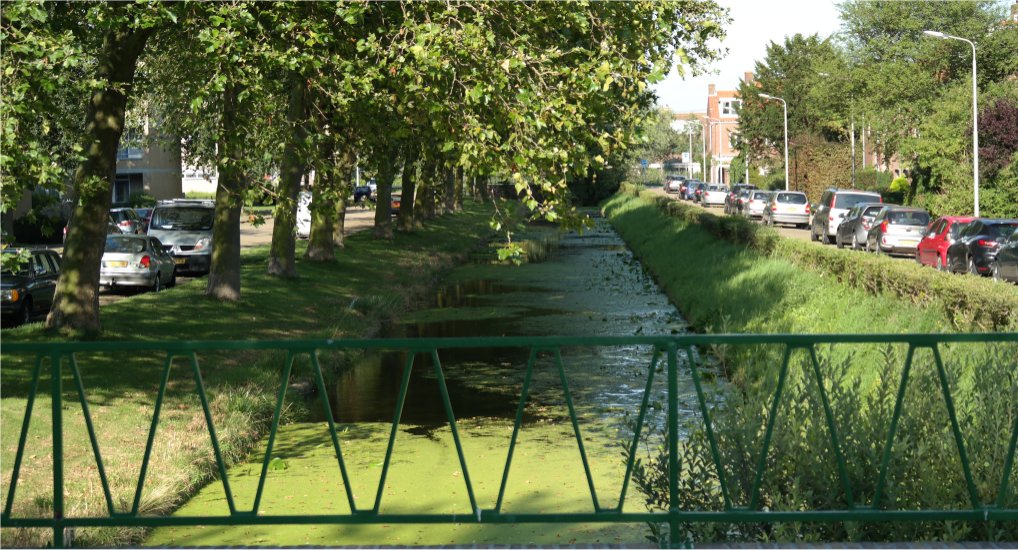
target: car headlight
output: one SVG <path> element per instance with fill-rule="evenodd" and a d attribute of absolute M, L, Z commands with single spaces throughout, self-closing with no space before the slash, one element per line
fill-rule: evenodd
<path fill-rule="evenodd" d="M 7 302 L 15 302 L 19 301 L 20 297 L 20 293 L 15 289 L 6 290 L 0 291 L 0 300 Z"/>
<path fill-rule="evenodd" d="M 203 250 L 210 247 L 211 243 L 211 239 L 207 237 L 200 239 L 196 242 L 193 250 L 196 251 Z"/>

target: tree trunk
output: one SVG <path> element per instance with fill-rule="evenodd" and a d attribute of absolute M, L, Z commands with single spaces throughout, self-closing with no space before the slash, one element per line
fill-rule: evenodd
<path fill-rule="evenodd" d="M 98 295 L 101 258 L 103 254 L 112 195 L 112 183 L 115 177 L 117 148 L 124 128 L 127 99 L 133 85 L 138 59 L 154 29 L 150 27 L 145 29 L 123 29 L 110 32 L 105 36 L 97 67 L 97 79 L 105 84 L 102 89 L 93 93 L 86 107 L 86 118 L 84 158 L 76 169 L 73 180 L 74 192 L 78 199 L 73 211 L 69 228 L 53 303 L 46 322 L 48 328 L 63 328 L 95 334 L 101 331 Z"/>
<path fill-rule="evenodd" d="M 391 216 L 391 205 L 392 185 L 395 178 L 396 169 L 394 157 L 386 154 L 386 158 L 382 159 L 378 167 L 376 202 L 373 233 L 376 238 L 387 239 L 393 239 L 393 230 Z"/>
<path fill-rule="evenodd" d="M 416 151 L 408 147 L 404 160 L 401 182 L 402 187 L 401 196 L 401 203 L 400 210 L 397 217 L 397 227 L 399 231 L 406 232 L 413 231 L 416 227 L 415 215 L 416 169 Z"/>
<path fill-rule="evenodd" d="M 295 232 L 297 201 L 301 181 L 305 170 L 304 149 L 307 136 L 306 118 L 307 88 L 305 80 L 298 75 L 291 75 L 287 119 L 289 133 L 282 160 L 279 194 L 274 212 L 274 226 L 267 271 L 269 275 L 285 277 L 296 277 L 295 252 Z"/>
<path fill-rule="evenodd" d="M 239 133 L 237 96 L 239 91 L 232 83 L 223 91 L 223 103 L 222 136 L 218 144 L 219 161 L 217 168 L 219 176 L 216 197 L 210 270 L 205 295 L 224 301 L 235 301 L 241 298 L 241 275 L 240 220 L 247 184 L 245 174 L 238 168 L 242 147 L 236 140 Z"/>
<path fill-rule="evenodd" d="M 336 165 L 333 155 L 334 150 L 331 144 L 323 146 L 321 162 L 313 191 L 313 198 L 310 206 L 311 214 L 311 225 L 308 246 L 304 257 L 310 260 L 318 262 L 335 261 L 335 250 L 334 234 L 336 222 L 336 204 L 337 196 Z"/>
<path fill-rule="evenodd" d="M 336 222 L 334 228 L 333 239 L 336 247 L 345 248 L 345 216 L 349 205 L 347 200 L 353 195 L 354 184 L 351 172 L 356 163 L 356 154 L 352 146 L 353 139 L 349 138 L 343 153 L 340 157 L 340 162 L 336 174 L 337 190 L 334 208 Z"/>
<path fill-rule="evenodd" d="M 442 212 L 444 214 L 450 214 L 456 212 L 456 199 L 457 173 L 454 168 L 446 168 L 443 172 L 443 184 L 444 182 Z"/>
<path fill-rule="evenodd" d="M 421 172 L 420 190 L 418 194 L 417 220 L 429 220 L 435 218 L 436 202 L 436 196 L 435 189 L 439 172 L 437 164 L 431 160 L 427 160 L 423 165 Z"/>
<path fill-rule="evenodd" d="M 453 204 L 455 211 L 462 211 L 463 205 L 465 182 L 465 172 L 462 166 L 459 166 L 456 171 L 456 179 Z"/>

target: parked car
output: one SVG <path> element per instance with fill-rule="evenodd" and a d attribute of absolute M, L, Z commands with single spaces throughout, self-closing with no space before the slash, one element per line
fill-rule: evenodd
<path fill-rule="evenodd" d="M 365 184 L 365 185 L 354 187 L 353 202 L 359 204 L 363 204 L 365 200 L 375 200 L 371 189 L 369 185 Z"/>
<path fill-rule="evenodd" d="M 669 175 L 664 180 L 663 188 L 666 193 L 672 193 L 676 194 L 679 193 L 682 186 L 686 180 L 684 177 L 676 175 Z"/>
<path fill-rule="evenodd" d="M 772 194 L 762 212 L 762 221 L 767 225 L 773 225 L 779 223 L 806 227 L 809 217 L 810 207 L 806 193 L 794 191 L 779 191 Z"/>
<path fill-rule="evenodd" d="M 755 185 L 747 184 L 734 184 L 725 199 L 724 208 L 725 213 L 731 215 L 738 214 L 740 209 L 738 202 L 738 198 L 741 192 L 747 190 L 756 189 Z"/>
<path fill-rule="evenodd" d="M 310 238 L 311 218 L 310 205 L 312 197 L 311 193 L 305 192 L 301 192 L 298 201 L 298 208 L 296 218 L 296 237 L 303 239 Z"/>
<path fill-rule="evenodd" d="M 735 215 L 744 215 L 751 196 L 754 190 L 752 189 L 743 189 L 738 194 L 734 200 L 732 208 L 732 213 Z"/>
<path fill-rule="evenodd" d="M 879 193 L 848 189 L 829 188 L 823 193 L 814 213 L 810 226 L 810 236 L 813 241 L 822 240 L 827 243 L 833 243 L 838 227 L 850 208 L 858 203 L 867 202 L 883 202 Z"/>
<path fill-rule="evenodd" d="M 755 190 L 749 194 L 749 199 L 744 208 L 744 214 L 751 218 L 758 217 L 762 218 L 763 212 L 769 202 L 771 193 L 766 191 Z"/>
<path fill-rule="evenodd" d="M 871 229 L 874 218 L 884 206 L 891 206 L 876 202 L 871 203 L 859 203 L 849 209 L 844 218 L 838 227 L 835 240 L 838 248 L 842 248 L 849 244 L 856 250 L 865 248 L 869 230 Z"/>
<path fill-rule="evenodd" d="M 915 255 L 917 246 L 930 222 L 929 214 L 925 209 L 896 206 L 885 206 L 878 213 L 873 221 L 867 237 L 867 250 L 871 250 L 876 253 L 908 255 Z"/>
<path fill-rule="evenodd" d="M 946 271 L 949 263 L 947 259 L 947 248 L 955 242 L 961 229 L 975 218 L 970 217 L 946 216 L 938 219 L 931 224 L 923 238 L 918 245 L 916 259 L 920 264 L 934 266 L 939 270 Z"/>
<path fill-rule="evenodd" d="M 132 208 L 114 208 L 110 210 L 110 215 L 120 228 L 122 233 L 127 234 L 140 234 L 144 232 L 143 223 Z"/>
<path fill-rule="evenodd" d="M 149 224 L 150 224 L 153 208 L 146 207 L 144 208 L 135 208 L 134 211 L 138 218 L 142 222 L 143 226 L 141 233 L 146 233 Z"/>
<path fill-rule="evenodd" d="M 41 249 L 29 251 L 29 259 L 18 268 L 4 271 L 0 280 L 0 313 L 5 321 L 18 325 L 30 322 L 38 315 L 48 312 L 52 304 L 56 285 L 60 272 L 60 257 L 55 251 Z M 14 254 L 19 251 L 9 248 L 3 250 L 3 254 Z"/>
<path fill-rule="evenodd" d="M 187 272 L 206 273 L 210 270 L 215 203 L 209 200 L 197 200 L 177 199 L 169 201 L 162 201 L 155 207 L 148 234 L 159 240 L 174 259 L 177 273 Z"/>
<path fill-rule="evenodd" d="M 947 256 L 949 271 L 956 273 L 967 272 L 977 275 L 990 275 L 990 265 L 1004 241 L 1010 236 L 1018 225 L 1018 220 L 1012 219 L 999 219 L 977 218 L 963 228 L 959 233 L 955 242 L 948 247 Z"/>
<path fill-rule="evenodd" d="M 390 214 L 394 216 L 398 214 L 400 209 L 401 201 L 401 194 L 392 194 L 390 204 Z"/>
<path fill-rule="evenodd" d="M 109 216 L 107 224 L 107 234 L 123 234 L 123 232 L 118 224 L 113 220 L 112 216 Z M 63 228 L 63 233 L 62 242 L 66 244 L 67 235 L 69 227 L 69 224 Z"/>
<path fill-rule="evenodd" d="M 728 189 L 726 185 L 709 185 L 701 196 L 701 203 L 705 206 L 723 206 L 728 193 Z"/>
<path fill-rule="evenodd" d="M 692 192 L 690 200 L 694 202 L 698 203 L 702 202 L 702 198 L 705 191 L 708 186 L 705 182 L 696 182 L 692 188 Z"/>
<path fill-rule="evenodd" d="M 1018 283 L 1018 229 L 1016 229 L 999 249 L 991 265 L 991 272 L 994 279 L 1000 281 L 1007 281 Z"/>
<path fill-rule="evenodd" d="M 176 284 L 175 269 L 175 262 L 160 241 L 154 237 L 143 235 L 109 235 L 106 240 L 104 252 L 101 262 L 100 277 L 100 285 L 107 287 L 127 286 L 144 287 L 156 292 Z"/>

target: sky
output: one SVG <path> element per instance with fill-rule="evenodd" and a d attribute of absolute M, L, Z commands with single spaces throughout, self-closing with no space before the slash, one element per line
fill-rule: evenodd
<path fill-rule="evenodd" d="M 727 36 L 721 46 L 728 48 L 728 54 L 710 67 L 717 73 L 694 77 L 688 76 L 684 79 L 674 70 L 665 80 L 655 86 L 659 98 L 658 103 L 678 112 L 705 111 L 708 84 L 715 83 L 718 90 L 736 90 L 745 72 L 754 70 L 755 62 L 763 60 L 769 42 L 783 43 L 785 37 L 800 33 L 807 35 L 816 33 L 825 37 L 839 30 L 840 22 L 834 0 L 717 0 L 721 6 L 729 8 L 732 20 L 727 29 Z"/>

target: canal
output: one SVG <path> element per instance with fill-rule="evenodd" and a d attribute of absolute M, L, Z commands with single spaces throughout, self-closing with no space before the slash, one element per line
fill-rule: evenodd
<path fill-rule="evenodd" d="M 686 323 L 609 225 L 598 217 L 593 230 L 562 234 L 546 261 L 518 266 L 468 264 L 454 271 L 438 291 L 431 308 L 421 310 L 385 330 L 386 337 L 584 336 L 677 334 L 686 331 Z M 305 545 L 585 544 L 645 544 L 646 528 L 632 525 L 462 525 L 304 526 L 169 528 L 156 530 L 145 544 L 218 546 L 242 544 Z M 527 350 L 493 349 L 444 351 L 440 357 L 478 505 L 485 510 L 495 506 L 528 357 Z M 380 506 L 381 513 L 471 513 L 465 484 L 440 395 L 437 376 L 429 358 L 417 356 Z M 552 356 L 537 360 L 502 512 L 592 511 L 592 505 L 557 366 Z M 624 440 L 633 437 L 626 421 L 638 411 L 653 350 L 627 345 L 613 348 L 572 348 L 561 351 L 566 375 L 601 506 L 617 506 L 625 468 L 620 454 Z M 394 352 L 367 356 L 337 374 L 327 388 L 358 509 L 370 509 L 374 503 L 406 356 Z M 312 411 L 310 421 L 285 425 L 279 432 L 261 506 L 263 514 L 350 513 L 319 399 L 312 397 L 306 405 Z M 232 468 L 228 474 L 238 509 L 251 508 L 265 443 L 249 462 Z M 223 485 L 213 482 L 177 512 L 182 515 L 227 514 Z M 681 388 L 680 402 L 691 419 L 696 397 L 691 384 Z M 643 511 L 642 498 L 631 485 L 624 507 L 629 511 Z M 656 378 L 652 403 L 664 403 L 663 375 Z"/>

